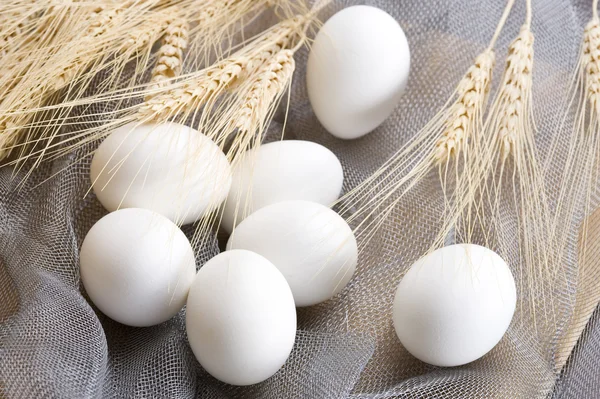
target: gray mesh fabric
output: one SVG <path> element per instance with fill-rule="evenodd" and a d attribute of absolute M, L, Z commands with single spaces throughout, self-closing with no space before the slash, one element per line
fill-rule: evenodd
<path fill-rule="evenodd" d="M 87 231 L 105 212 L 92 193 L 85 196 L 89 186 L 89 159 L 72 165 L 88 148 L 72 156 L 43 164 L 20 190 L 10 169 L 0 168 L 0 396 L 64 398 L 96 397 L 237 398 L 460 398 L 595 398 L 600 397 L 600 312 L 597 308 L 598 288 L 600 246 L 589 244 L 589 264 L 578 270 L 576 249 L 580 230 L 571 231 L 572 255 L 564 266 L 566 280 L 547 285 L 557 320 L 550 326 L 534 329 L 529 312 L 518 307 L 509 331 L 497 347 L 480 360 L 461 367 L 444 369 L 427 365 L 411 357 L 396 338 L 390 319 L 394 290 L 408 267 L 427 250 L 439 227 L 439 216 L 444 206 L 436 175 L 423 181 L 401 202 L 360 260 L 357 272 L 345 291 L 328 302 L 298 311 L 298 333 L 295 347 L 286 365 L 271 379 L 251 387 L 231 387 L 214 380 L 198 365 L 186 341 L 184 311 L 172 320 L 151 328 L 132 328 L 121 325 L 102 315 L 82 294 L 78 266 L 78 250 Z M 411 73 L 408 87 L 395 113 L 373 133 L 355 141 L 341 141 L 328 134 L 317 121 L 308 102 L 304 78 L 307 50 L 299 51 L 285 137 L 319 142 L 335 152 L 344 166 L 346 191 L 359 184 L 440 109 L 471 62 L 487 45 L 504 6 L 504 1 L 366 1 L 391 13 L 405 29 L 411 49 Z M 576 63 L 583 27 L 591 17 L 591 1 L 534 0 L 533 32 L 535 36 L 534 109 L 541 154 L 546 153 L 550 139 L 559 134 L 559 147 L 548 181 L 550 191 L 556 192 L 567 133 L 558 129 L 568 83 Z M 524 18 L 524 1 L 518 1 L 498 42 L 496 84 L 508 43 L 515 37 Z M 216 240 L 197 250 L 199 267 L 218 251 Z M 505 256 L 512 269 L 516 268 L 516 243 L 504 242 Z M 508 209 L 502 237 L 513 238 L 514 218 Z M 336 1 L 322 13 L 323 19 L 355 1 Z M 600 223 L 592 219 L 590 240 L 600 235 Z M 281 117 L 270 126 L 275 136 L 282 125 Z M 187 225 L 183 230 L 191 236 L 193 229 Z"/>

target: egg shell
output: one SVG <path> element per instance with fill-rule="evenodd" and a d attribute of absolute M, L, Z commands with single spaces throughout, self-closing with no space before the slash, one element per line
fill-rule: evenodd
<path fill-rule="evenodd" d="M 233 231 L 234 222 L 238 224 L 248 215 L 259 209 L 271 204 L 288 200 L 305 200 L 327 205 L 332 204 L 340 195 L 343 182 L 343 169 L 337 157 L 328 149 L 319 144 L 307 141 L 288 140 L 269 143 L 261 146 L 256 150 L 249 150 L 233 168 L 231 188 L 224 207 L 222 226 L 229 232 Z"/>
<path fill-rule="evenodd" d="M 308 95 L 313 109 L 321 124 L 334 136 L 344 139 L 354 139 L 369 133 L 390 116 L 400 99 L 408 80 L 410 65 L 410 52 L 406 37 L 402 29 L 395 19 L 382 10 L 369 6 L 358 5 L 343 9 L 330 18 L 320 30 L 312 44 L 308 59 L 306 76 Z"/>
<path fill-rule="evenodd" d="M 227 249 L 246 249 L 257 253 L 268 259 L 282 272 L 291 288 L 296 305 L 300 307 L 313 305 L 325 301 L 340 292 L 347 284 L 355 271 L 358 255 L 357 244 L 352 231 L 343 218 L 326 206 L 306 201 L 286 201 L 267 206 L 255 212 L 238 225 L 228 242 Z"/>
<path fill-rule="evenodd" d="M 516 291 L 514 279 L 510 270 L 502 258 L 490 249 L 472 244 L 459 244 L 445 247 L 437 250 L 417 261 L 404 276 L 397 289 L 393 309 L 393 321 L 396 332 L 404 347 L 413 355 L 424 362 L 438 366 L 459 366 L 473 361 L 485 355 L 499 342 L 507 330 L 514 314 L 516 303 Z"/>
<path fill-rule="evenodd" d="M 196 272 L 194 254 L 188 239 L 178 227 L 163 216 L 145 209 L 129 208 L 110 213 L 102 218 L 90 229 L 83 242 L 80 253 L 80 269 L 81 279 L 88 295 L 95 305 L 107 316 L 123 324 L 140 327 L 158 324 L 168 320 L 179 312 L 185 303 L 189 287 L 193 281 Z"/>
<path fill-rule="evenodd" d="M 249 385 L 263 381 L 277 372 L 286 361 L 294 345 L 296 330 L 296 312 L 291 291 L 284 278 L 274 265 L 262 256 L 246 250 L 235 250 L 222 253 L 208 261 L 199 271 L 190 290 L 186 311 L 186 326 L 188 338 L 193 352 L 203 368 L 216 378 L 224 382 L 235 385 Z"/>
<path fill-rule="evenodd" d="M 95 153 L 92 161 L 90 173 L 94 192 L 101 203 L 109 211 L 133 207 L 149 209 L 161 214 L 178 224 L 193 223 L 208 211 L 219 206 L 226 197 L 231 183 L 231 172 L 229 164 L 224 154 L 211 140 L 194 129 L 177 123 L 168 122 L 160 124 L 141 124 L 131 123 L 114 130 L 101 144 Z"/>

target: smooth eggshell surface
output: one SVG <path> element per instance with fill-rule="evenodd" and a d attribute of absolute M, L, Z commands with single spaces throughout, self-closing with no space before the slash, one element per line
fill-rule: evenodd
<path fill-rule="evenodd" d="M 91 165 L 91 178 L 94 192 L 104 207 L 109 211 L 132 207 L 150 209 L 163 215 L 178 224 L 193 223 L 209 210 L 217 207 L 226 198 L 231 182 L 231 172 L 229 164 L 224 154 L 211 140 L 194 129 L 183 125 L 168 122 L 160 124 L 147 124 L 139 125 L 132 123 L 116 129 L 104 140 L 95 153 Z"/>
<path fill-rule="evenodd" d="M 406 36 L 397 21 L 385 12 L 375 7 L 359 5 L 346 8 L 335 14 L 324 24 L 312 44 L 307 64 L 306 78 L 309 98 L 313 109 L 321 124 L 333 135 L 343 139 L 353 139 L 365 135 L 377 127 L 391 114 L 398 103 L 408 80 L 410 65 L 410 53 Z"/>
<path fill-rule="evenodd" d="M 233 168 L 231 188 L 225 204 L 222 225 L 228 232 L 232 231 L 234 224 L 238 224 L 248 215 L 259 209 L 271 204 L 288 200 L 306 200 L 330 206 L 339 197 L 343 182 L 343 169 L 337 157 L 328 149 L 316 143 L 305 141 L 288 140 L 269 143 L 261 146 L 257 149 L 246 152 L 242 159 Z"/>
<path fill-rule="evenodd" d="M 356 268 L 358 253 L 356 240 L 351 229 L 342 217 L 329 208 L 320 204 L 304 201 L 286 201 L 267 206 L 255 212 L 238 225 L 228 242 L 227 249 L 244 249 L 256 252 L 269 260 L 282 272 L 291 288 L 296 305 L 300 307 L 313 305 L 325 301 L 340 292 L 350 280 Z"/>
<path fill-rule="evenodd" d="M 413 355 L 424 362 L 438 366 L 459 366 L 473 361 L 485 355 L 499 342 L 507 330 L 514 314 L 516 303 L 516 292 L 514 279 L 510 270 L 502 258 L 490 249 L 472 244 L 459 244 L 441 248 L 422 258 L 413 265 L 402 279 L 397 289 L 393 310 L 393 321 L 396 332 L 404 347 Z"/>
<path fill-rule="evenodd" d="M 263 257 L 249 251 L 236 250 L 223 252 L 207 262 L 199 271 L 190 290 L 186 311 L 186 326 L 188 338 L 193 352 L 203 368 L 216 378 L 224 382 L 235 385 L 248 385 L 260 382 L 275 374 L 287 360 L 294 344 L 296 331 L 296 311 L 290 289 L 282 275 L 273 264 Z"/>
<path fill-rule="evenodd" d="M 145 209 L 129 208 L 110 213 L 102 218 L 90 229 L 83 242 L 80 254 L 80 272 L 82 281 L 86 291 L 93 303 L 107 316 L 121 323 L 132 326 L 151 326 L 168 320 L 180 311 L 186 300 L 188 290 L 195 276 L 195 260 L 193 251 L 187 238 L 179 228 L 165 217 Z"/>

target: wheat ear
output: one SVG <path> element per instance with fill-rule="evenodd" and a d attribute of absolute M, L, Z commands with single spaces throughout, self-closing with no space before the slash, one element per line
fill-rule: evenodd
<path fill-rule="evenodd" d="M 251 84 L 244 98 L 240 108 L 235 111 L 230 124 L 238 132 L 234 142 L 229 150 L 230 159 L 247 149 L 250 141 L 261 142 L 263 132 L 281 96 L 289 88 L 295 68 L 294 51 L 287 49 L 283 49 L 273 55 L 271 60 L 258 74 Z M 221 138 L 226 139 L 226 134 L 220 131 Z"/>
<path fill-rule="evenodd" d="M 183 64 L 183 53 L 188 44 L 189 25 L 185 19 L 180 17 L 174 16 L 171 20 L 167 21 L 167 26 L 165 34 L 162 40 L 162 44 L 157 55 L 157 62 L 152 72 L 151 81 L 151 89 L 158 89 L 164 86 L 164 81 L 179 76 L 182 70 Z M 146 100 L 150 99 L 152 95 L 147 95 Z"/>
<path fill-rule="evenodd" d="M 243 91 L 247 88 L 253 78 L 274 53 L 284 47 L 297 46 L 304 42 L 304 32 L 313 17 L 301 16 L 283 21 L 259 35 L 240 49 L 230 57 L 202 70 L 183 76 L 179 80 L 172 82 L 149 101 L 127 107 L 115 109 L 112 113 L 104 112 L 106 123 L 89 128 L 85 127 L 66 136 L 55 135 L 53 142 L 46 145 L 40 150 L 29 151 L 14 162 L 23 164 L 27 159 L 36 159 L 36 164 L 43 159 L 52 159 L 67 154 L 80 147 L 103 137 L 114 129 L 130 122 L 161 122 L 171 118 L 183 122 L 198 115 L 202 120 L 199 129 L 204 133 L 217 132 L 211 119 L 217 119 L 228 108 L 228 104 L 234 104 L 245 95 Z M 147 87 L 131 86 L 122 90 L 118 90 L 88 98 L 79 98 L 75 101 L 62 103 L 49 109 L 65 110 L 73 107 L 114 102 L 147 95 L 152 92 Z M 75 115 L 62 118 L 59 122 L 70 125 L 79 123 L 87 117 Z M 19 144 L 22 148 L 27 144 L 43 143 L 42 139 L 34 138 L 28 142 Z M 41 121 L 38 126 L 48 126 L 47 122 Z M 211 108 L 217 104 L 220 107 L 213 112 Z"/>
<path fill-rule="evenodd" d="M 589 257 L 588 246 L 592 239 L 589 235 L 589 220 L 593 211 L 593 194 L 598 189 L 600 156 L 600 22 L 598 16 L 598 1 L 592 3 L 593 13 L 591 21 L 585 26 L 578 62 L 568 92 L 568 98 L 560 128 L 555 134 L 545 169 L 548 179 L 557 180 L 551 169 L 550 161 L 562 160 L 558 174 L 558 196 L 555 200 L 555 210 L 551 230 L 551 236 L 557 253 L 556 258 L 558 262 L 567 263 L 576 258 L 577 266 L 578 289 L 573 299 L 575 311 L 569 326 L 569 331 L 565 333 L 565 339 L 579 338 L 581 332 L 578 328 L 590 313 L 577 311 L 587 306 L 591 309 L 597 307 L 597 295 L 590 295 L 586 283 L 582 281 L 585 266 L 592 261 Z M 573 125 L 568 127 L 568 145 L 566 154 L 557 153 L 561 129 L 566 125 L 568 117 L 573 115 Z M 571 240 L 572 231 L 580 231 L 580 240 L 579 245 Z M 573 348 L 570 344 L 567 352 L 562 352 L 565 360 Z"/>
<path fill-rule="evenodd" d="M 473 227 L 471 216 L 475 193 L 479 189 L 483 175 L 476 167 L 479 160 L 477 154 L 482 144 L 483 116 L 488 97 L 495 60 L 493 48 L 515 1 L 509 0 L 487 49 L 477 56 L 473 65 L 469 68 L 444 106 L 415 136 L 412 140 L 402 147 L 371 176 L 338 200 L 339 211 L 354 228 L 360 251 L 364 250 L 377 232 L 408 192 L 420 183 L 429 173 L 437 168 L 443 193 L 446 200 L 443 222 L 438 236 L 431 247 L 442 245 L 450 230 L 459 226 L 464 231 L 462 239 L 469 242 Z"/>
<path fill-rule="evenodd" d="M 497 248 L 501 255 L 507 256 L 516 246 L 521 299 L 521 320 L 527 317 L 524 306 L 528 301 L 530 314 L 535 329 L 553 328 L 556 304 L 552 292 L 556 286 L 566 281 L 557 255 L 551 227 L 551 217 L 542 170 L 538 163 L 532 107 L 533 67 L 534 54 L 533 47 L 534 39 L 531 29 L 531 4 L 528 0 L 526 21 L 515 40 L 510 44 L 503 77 L 485 127 L 486 135 L 489 139 L 482 163 L 489 172 L 490 182 L 487 192 L 482 197 L 482 206 L 490 211 L 487 226 L 497 232 Z M 502 228 L 511 213 L 516 218 L 516 237 Z M 505 211 L 500 210 L 500 202 L 504 203 Z"/>
<path fill-rule="evenodd" d="M 293 18 L 282 22 L 265 32 L 248 45 L 229 58 L 223 60 L 212 66 L 191 75 L 181 82 L 175 84 L 173 88 L 158 94 L 152 92 L 147 95 L 147 100 L 138 111 L 137 118 L 144 121 L 163 121 L 175 116 L 185 119 L 190 113 L 194 112 L 204 105 L 211 102 L 242 79 L 249 77 L 276 53 L 293 42 L 300 22 L 298 18 Z M 156 90 L 152 86 L 150 90 Z"/>
<path fill-rule="evenodd" d="M 469 69 L 458 85 L 457 92 L 457 101 L 449 108 L 449 117 L 445 123 L 445 129 L 436 144 L 435 158 L 438 164 L 446 162 L 452 157 L 459 156 L 464 149 L 469 137 L 468 133 L 472 130 L 472 126 L 475 120 L 481 119 L 481 111 L 485 104 L 490 87 L 491 74 L 495 63 L 495 57 L 492 50 L 487 50 L 476 58 L 474 64 Z"/>
<path fill-rule="evenodd" d="M 246 82 L 240 92 L 245 94 L 241 96 L 237 107 L 228 107 L 229 112 L 224 112 L 208 132 L 209 137 L 222 147 L 227 141 L 229 145 L 226 154 L 234 166 L 245 155 L 247 150 L 251 148 L 256 149 L 260 146 L 267 126 L 283 95 L 290 85 L 295 68 L 294 51 L 289 49 L 283 49 L 272 57 L 270 61 L 260 69 L 253 79 Z M 211 236 L 206 233 L 219 221 L 220 213 L 216 212 L 200 221 L 194 235 L 193 241 L 202 243 Z M 227 199 L 236 203 L 235 219 L 239 213 L 248 213 L 250 193 L 245 193 L 244 198 Z"/>
<path fill-rule="evenodd" d="M 47 61 L 47 65 L 40 65 L 46 71 L 51 71 L 45 80 L 37 79 L 36 72 L 30 73 L 31 78 L 20 80 L 15 87 L 22 88 L 24 93 L 20 95 L 20 90 L 14 90 L 15 94 L 3 100 L 1 105 L 3 114 L 0 118 L 0 131 L 2 135 L 0 146 L 0 159 L 8 156 L 17 142 L 21 140 L 22 130 L 33 116 L 34 110 L 42 105 L 47 96 L 62 87 L 75 76 L 82 66 L 78 58 L 78 54 L 74 51 L 73 56 L 61 60 L 62 62 L 52 62 L 52 57 Z M 95 9 L 88 18 L 88 27 L 81 42 L 84 46 L 89 46 L 90 41 L 110 29 L 111 23 L 119 13 L 119 8 L 110 8 L 102 6 Z"/>
<path fill-rule="evenodd" d="M 146 102 L 141 106 L 137 115 L 138 119 L 148 122 L 153 121 L 163 121 L 182 114 L 186 114 L 195 110 L 207 102 L 217 97 L 239 77 L 246 63 L 246 59 L 242 57 L 225 60 L 205 70 L 191 81 L 185 81 L 177 87 L 173 88 L 162 94 L 158 95 L 154 93 L 146 96 Z"/>
<path fill-rule="evenodd" d="M 600 21 L 597 15 L 597 8 L 595 7 L 594 17 L 585 27 L 579 60 L 571 89 L 570 102 L 566 114 L 575 107 L 575 116 L 567 154 L 564 164 L 556 212 L 552 230 L 553 236 L 557 237 L 559 247 L 564 250 L 568 244 L 568 238 L 570 230 L 565 226 L 575 226 L 581 215 L 586 220 L 585 216 L 591 212 L 591 195 L 596 185 L 598 174 L 596 168 L 600 159 L 599 153 L 600 141 Z M 587 232 L 587 226 L 584 225 L 583 234 Z M 556 148 L 555 142 L 552 149 Z M 586 252 L 584 247 L 581 252 Z"/>
<path fill-rule="evenodd" d="M 169 8 L 159 11 L 146 13 L 142 20 L 133 13 L 138 9 L 127 9 L 127 2 L 115 6 L 96 7 L 86 21 L 87 27 L 85 39 L 78 39 L 75 47 L 79 51 L 69 51 L 69 47 L 55 55 L 56 62 L 49 61 L 43 73 L 47 77 L 43 80 L 36 76 L 19 84 L 29 88 L 26 94 L 10 105 L 4 119 L 0 121 L 4 127 L 2 147 L 6 154 L 16 147 L 21 147 L 18 161 L 22 166 L 24 160 L 31 158 L 33 152 L 39 155 L 32 168 L 36 166 L 47 151 L 51 151 L 48 146 L 38 146 L 35 152 L 28 148 L 44 141 L 50 143 L 55 139 L 67 118 L 56 117 L 42 129 L 28 129 L 34 126 L 28 124 L 32 117 L 57 90 L 68 86 L 64 102 L 65 106 L 53 114 L 66 116 L 74 105 L 67 100 L 72 99 L 76 102 L 86 91 L 98 68 L 111 71 L 102 81 L 97 81 L 95 90 L 101 91 L 113 88 L 121 79 L 120 74 L 134 54 L 136 71 L 131 79 L 135 80 L 146 69 L 153 44 L 162 35 L 168 21 L 172 20 L 176 10 Z M 112 29 L 118 27 L 117 34 L 125 23 L 130 28 L 125 36 L 113 36 Z M 28 135 L 23 135 L 21 131 L 26 131 Z M 36 122 L 37 126 L 45 122 Z"/>

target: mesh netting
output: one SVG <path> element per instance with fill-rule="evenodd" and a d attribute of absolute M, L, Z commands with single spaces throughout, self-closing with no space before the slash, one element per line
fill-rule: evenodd
<path fill-rule="evenodd" d="M 570 232 L 569 255 L 563 267 L 565 278 L 545 286 L 552 299 L 553 323 L 533 325 L 528 304 L 519 303 L 512 324 L 502 341 L 482 359 L 458 368 L 440 368 L 427 365 L 410 356 L 398 341 L 392 326 L 392 304 L 396 287 L 409 266 L 427 250 L 439 230 L 444 203 L 436 174 L 424 179 L 401 202 L 360 259 L 355 277 L 341 294 L 323 304 L 298 310 L 298 332 L 293 353 L 283 368 L 269 380 L 251 387 L 233 387 L 220 383 L 204 372 L 193 356 L 185 334 L 184 309 L 175 319 L 151 328 L 129 328 L 104 317 L 83 294 L 79 277 L 78 250 L 89 228 L 106 212 L 92 194 L 85 196 L 89 186 L 89 160 L 73 164 L 89 147 L 69 157 L 41 165 L 21 189 L 9 168 L 0 168 L 0 393 L 8 397 L 27 397 L 304 398 L 387 398 L 490 398 L 596 398 L 600 396 L 600 290 L 598 283 L 600 276 L 600 211 L 591 215 L 587 262 L 578 266 L 577 257 L 580 229 Z M 445 102 L 476 55 L 486 47 L 503 10 L 504 1 L 366 1 L 387 11 L 401 23 L 410 42 L 412 67 L 408 87 L 395 113 L 373 133 L 355 141 L 340 141 L 321 128 L 308 102 L 304 78 L 307 50 L 299 51 L 285 138 L 317 141 L 334 151 L 344 166 L 346 191 L 356 186 L 423 126 Z M 582 31 L 591 16 L 591 1 L 543 0 L 534 1 L 532 30 L 535 36 L 534 109 L 540 149 L 543 155 L 555 134 L 561 135 L 548 181 L 550 191 L 557 192 L 568 132 L 558 131 L 567 87 L 577 60 Z M 509 42 L 515 37 L 524 18 L 524 2 L 517 2 L 497 47 L 497 64 L 501 67 Z M 515 273 L 517 266 L 514 216 L 507 211 L 502 237 L 503 255 Z M 198 267 L 220 250 L 216 238 L 197 250 Z M 324 19 L 355 1 L 336 1 L 321 14 Z M 280 118 L 269 127 L 276 138 L 284 121 Z M 190 238 L 194 227 L 185 225 L 184 230 Z M 526 297 L 518 284 L 520 302 Z M 500 74 L 496 68 L 496 85 Z"/>

